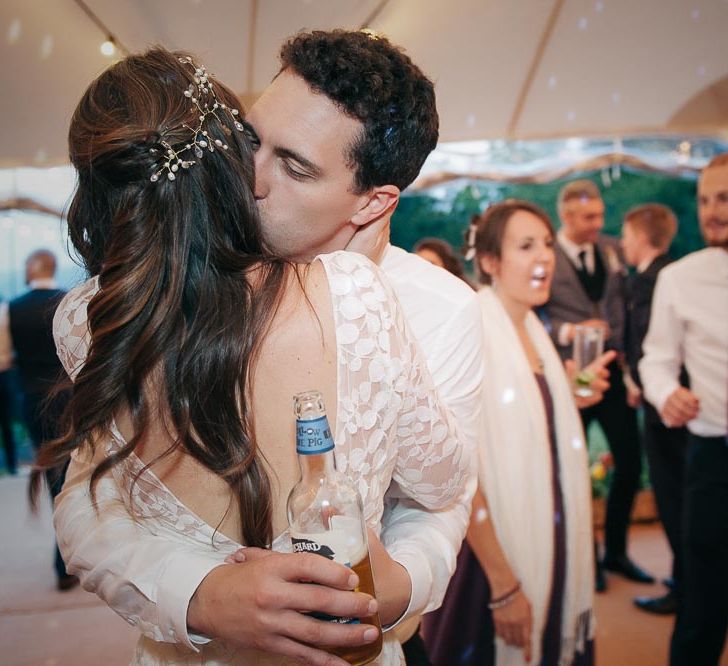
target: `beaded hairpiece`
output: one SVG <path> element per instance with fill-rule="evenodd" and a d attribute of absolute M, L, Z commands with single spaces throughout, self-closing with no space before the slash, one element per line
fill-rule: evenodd
<path fill-rule="evenodd" d="M 157 182 L 162 174 L 166 171 L 168 180 L 174 181 L 180 168 L 187 169 L 203 157 L 205 149 L 213 153 L 216 147 L 223 150 L 228 150 L 228 145 L 219 139 L 212 139 L 204 127 L 209 116 L 214 116 L 218 121 L 222 122 L 218 113 L 222 111 L 228 114 L 232 120 L 235 128 L 242 133 L 245 129 L 239 118 L 239 110 L 231 108 L 218 100 L 208 75 L 204 66 L 195 64 L 190 57 L 179 58 L 179 62 L 184 65 L 190 65 L 194 71 L 194 81 L 183 93 L 193 104 L 192 111 L 198 113 L 197 124 L 194 128 L 184 123 L 183 126 L 192 133 L 191 141 L 179 144 L 177 149 L 164 140 L 160 142 L 166 151 L 163 166 L 150 177 L 150 182 Z M 197 159 L 183 159 L 183 155 L 191 150 Z M 152 148 L 150 152 L 156 154 L 158 149 Z"/>

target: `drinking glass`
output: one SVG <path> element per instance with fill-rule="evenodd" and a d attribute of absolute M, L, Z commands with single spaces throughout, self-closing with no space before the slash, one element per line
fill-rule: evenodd
<path fill-rule="evenodd" d="M 603 353 L 604 343 L 604 328 L 585 325 L 576 325 L 573 346 L 573 358 L 577 372 L 575 394 L 582 397 L 589 397 L 594 394 L 590 384 L 594 377 L 584 370 Z"/>

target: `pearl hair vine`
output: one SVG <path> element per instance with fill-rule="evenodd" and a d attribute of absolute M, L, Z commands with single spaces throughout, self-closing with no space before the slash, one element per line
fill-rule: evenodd
<path fill-rule="evenodd" d="M 174 181 L 180 169 L 186 170 L 204 157 L 204 151 L 214 152 L 215 148 L 227 150 L 229 146 L 220 139 L 211 139 L 205 125 L 210 115 L 214 116 L 222 125 L 222 121 L 218 113 L 228 113 L 235 128 L 241 132 L 245 131 L 244 125 L 240 122 L 238 109 L 231 108 L 218 100 L 208 75 L 204 66 L 195 64 L 190 57 L 183 57 L 178 60 L 182 65 L 190 65 L 194 71 L 193 81 L 183 93 L 192 103 L 192 111 L 197 113 L 197 124 L 194 128 L 186 124 L 182 125 L 192 133 L 191 140 L 179 144 L 176 148 L 163 140 L 159 141 L 165 150 L 163 166 L 150 176 L 150 182 L 156 183 L 166 171 L 168 181 Z M 189 159 L 184 156 L 191 150 L 196 159 Z M 159 151 L 155 147 L 149 150 L 155 156 Z"/>

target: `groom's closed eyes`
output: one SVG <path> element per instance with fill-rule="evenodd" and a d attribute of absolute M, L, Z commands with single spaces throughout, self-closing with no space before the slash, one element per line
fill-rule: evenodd
<path fill-rule="evenodd" d="M 322 170 L 315 164 L 292 149 L 281 147 L 275 147 L 273 150 L 274 155 L 282 160 L 283 166 L 286 172 L 293 178 L 299 180 L 315 179 L 321 176 Z M 254 152 L 260 149 L 261 145 L 261 141 L 253 126 L 247 121 L 243 121 L 245 135 L 250 142 Z"/>

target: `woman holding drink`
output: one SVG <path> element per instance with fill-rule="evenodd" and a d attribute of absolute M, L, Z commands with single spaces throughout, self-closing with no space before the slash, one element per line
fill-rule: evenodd
<path fill-rule="evenodd" d="M 568 363 L 569 379 L 546 331 L 532 310 L 547 301 L 554 267 L 554 233 L 547 214 L 526 201 L 508 200 L 492 206 L 474 220 L 466 237 L 484 287 L 478 293 L 483 311 L 486 379 L 483 388 L 483 431 L 480 466 L 480 488 L 475 497 L 469 532 L 458 559 L 458 566 L 441 609 L 425 617 L 425 637 L 433 664 L 592 664 L 593 617 L 592 612 L 593 575 L 590 483 L 585 439 L 574 396 L 575 368 Z M 590 366 L 592 395 L 577 399 L 580 407 L 598 403 L 607 384 L 605 366 L 615 355 L 609 351 Z"/>
<path fill-rule="evenodd" d="M 337 465 L 357 484 L 370 534 L 378 534 L 387 488 L 394 479 L 405 494 L 433 511 L 451 504 L 469 472 L 420 352 L 403 321 L 401 310 L 376 265 L 359 254 L 340 252 L 320 256 L 309 265 L 297 265 L 274 256 L 263 241 L 255 202 L 252 152 L 234 94 L 188 55 L 156 49 L 122 60 L 101 75 L 87 90 L 73 115 L 69 135 L 71 160 L 78 172 L 78 187 L 68 214 L 69 235 L 92 278 L 69 293 L 56 314 L 54 326 L 59 354 L 74 382 L 67 434 L 44 450 L 38 463 L 51 468 L 73 456 L 95 462 L 93 476 L 69 481 L 88 484 L 101 509 L 109 486 L 124 498 L 124 506 L 103 507 L 105 512 L 125 511 L 139 518 L 136 529 L 195 546 L 201 558 L 223 558 L 243 545 L 251 547 L 251 561 L 239 566 L 261 571 L 294 561 L 298 576 L 285 584 L 322 583 L 313 593 L 341 604 L 340 613 L 366 619 L 378 610 L 383 625 L 397 620 L 411 594 L 406 573 L 373 538 L 370 549 L 382 595 L 378 603 L 365 593 L 338 598 L 336 588 L 350 590 L 358 581 L 343 567 L 311 554 L 290 554 L 285 500 L 298 477 L 291 396 L 314 387 L 322 392 L 334 432 Z M 327 655 L 291 637 L 307 635 L 307 643 L 328 646 L 358 645 L 380 641 L 380 632 L 365 622 L 342 626 L 291 610 L 273 641 L 261 644 L 256 626 L 241 627 L 238 644 L 200 637 L 194 650 L 159 632 L 155 619 L 132 607 L 125 617 L 142 630 L 134 664 L 289 664 L 281 654 L 320 664 Z M 401 650 L 396 640 L 385 638 L 378 664 L 402 663 Z M 184 571 L 178 571 L 180 587 L 185 585 Z"/>

